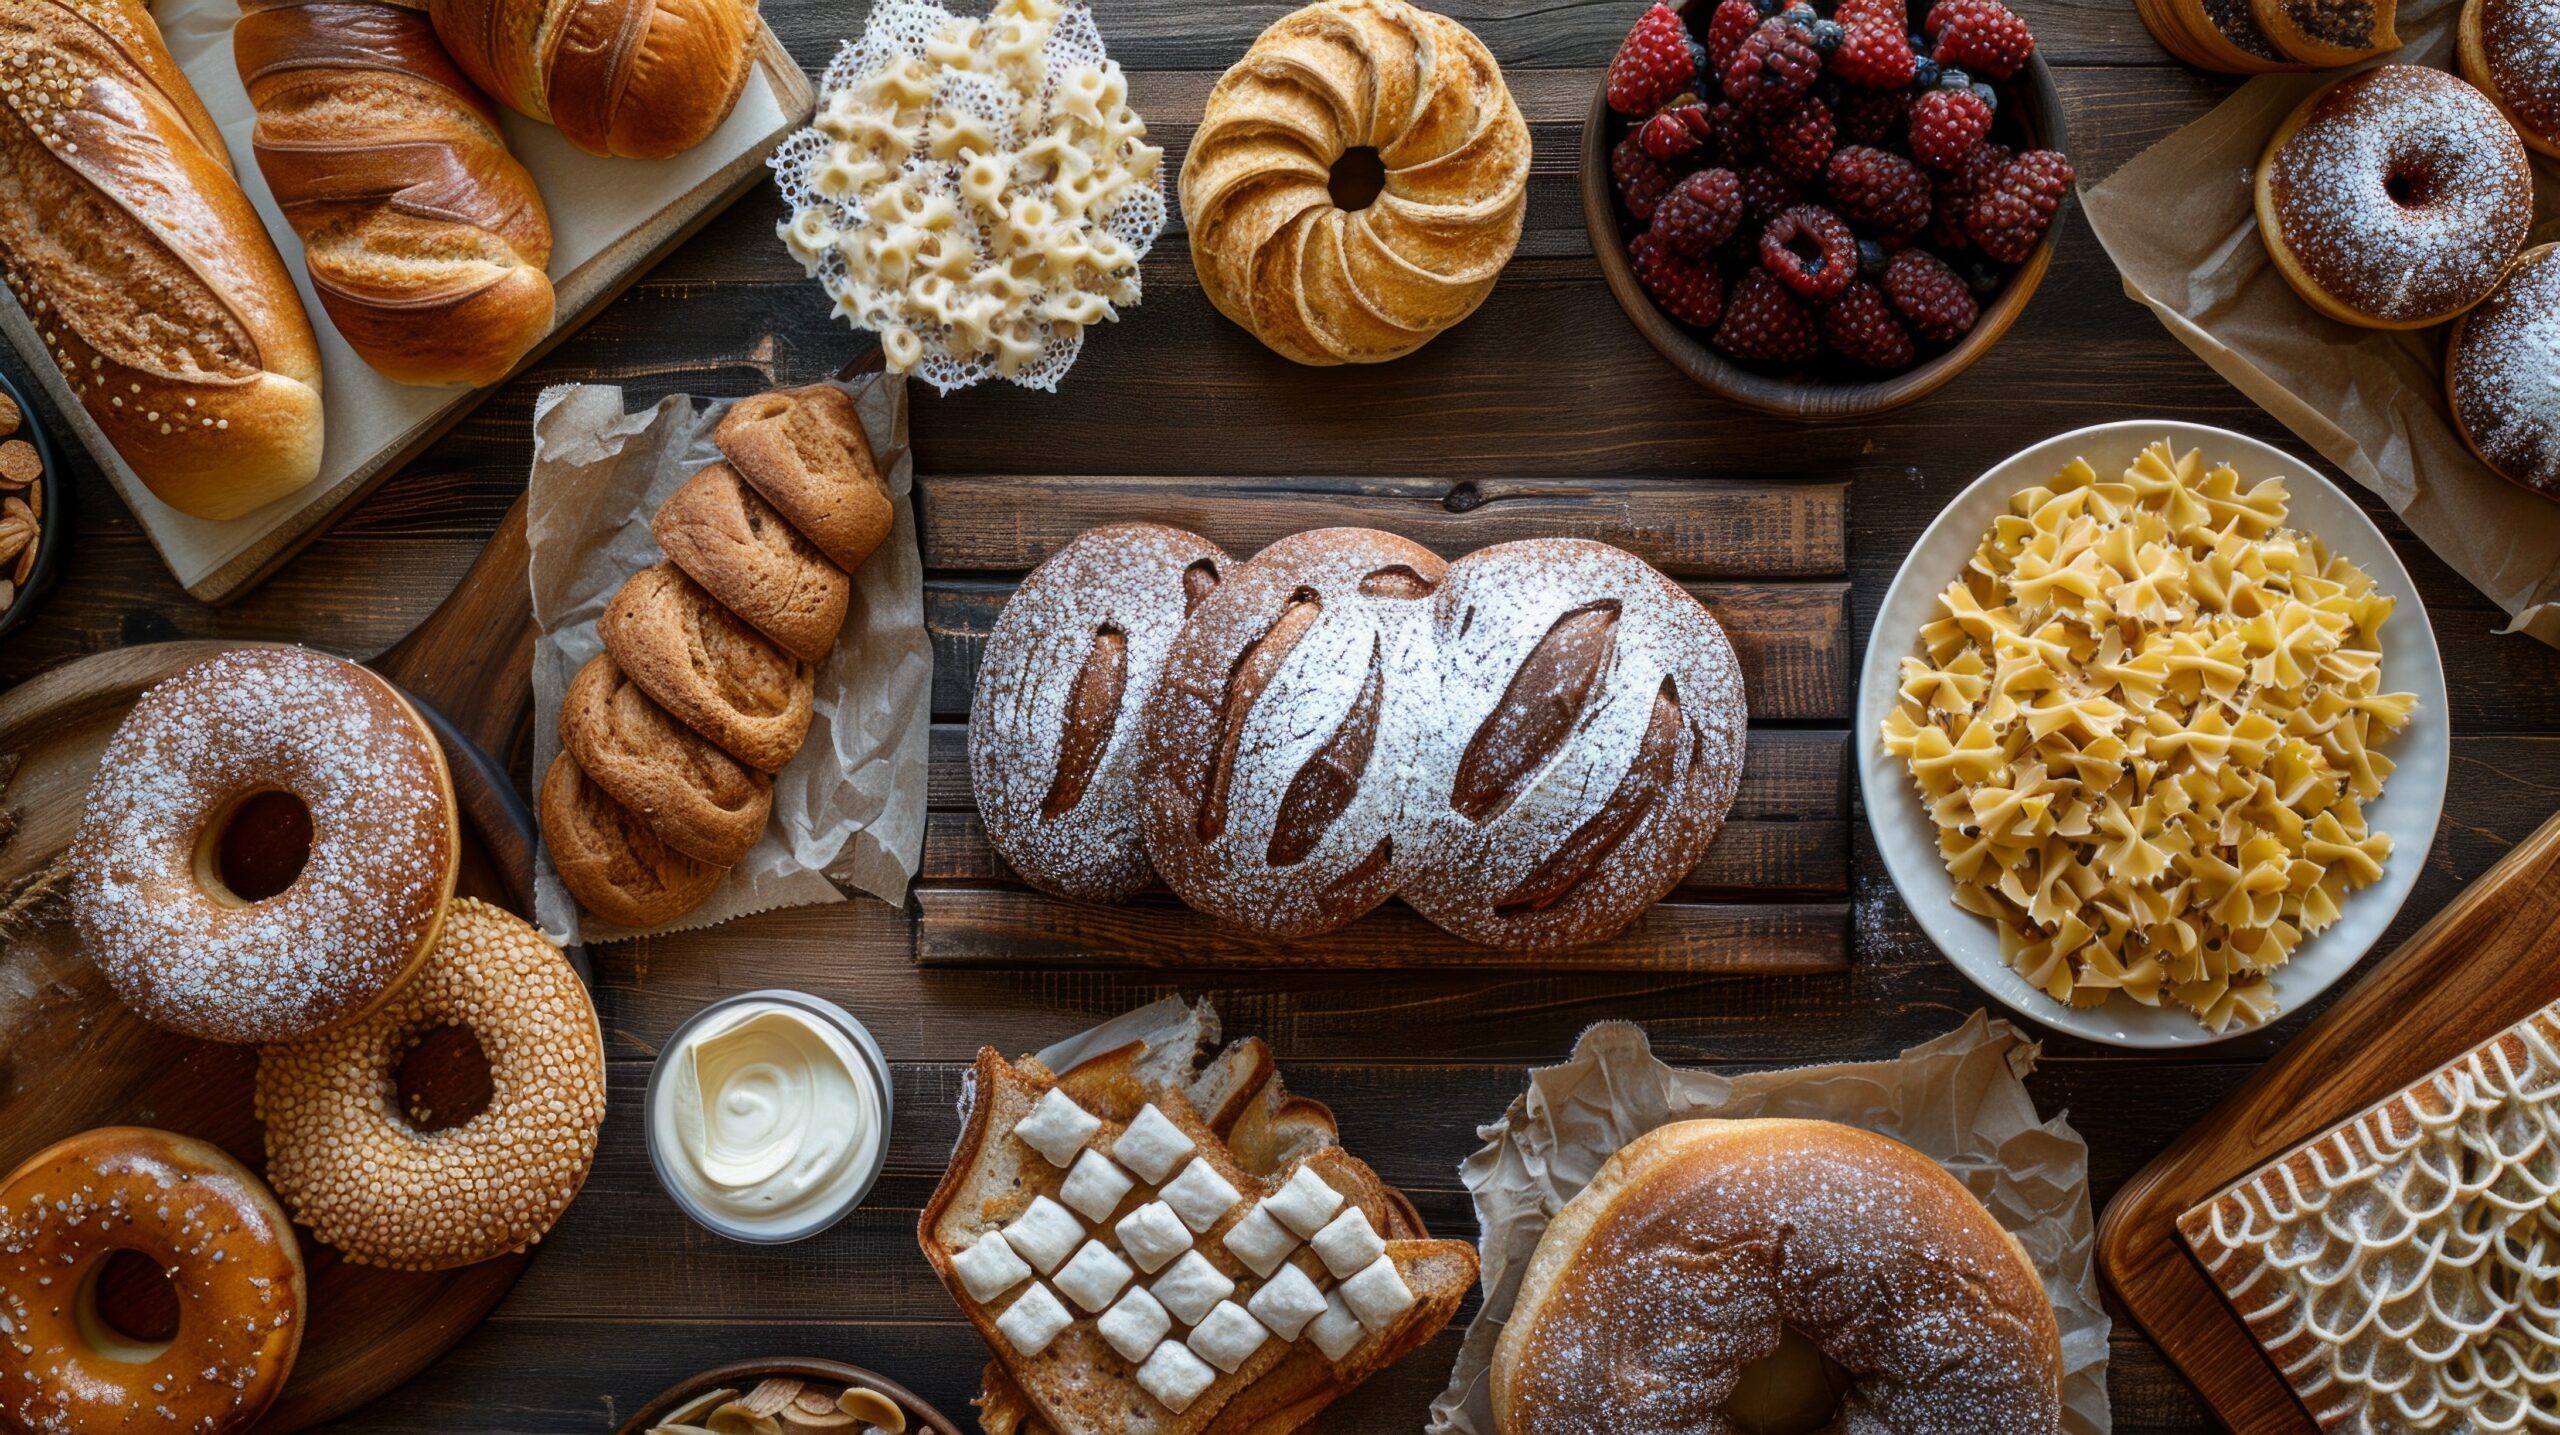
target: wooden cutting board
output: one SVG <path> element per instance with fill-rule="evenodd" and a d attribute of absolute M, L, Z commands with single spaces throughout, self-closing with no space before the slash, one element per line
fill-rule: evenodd
<path fill-rule="evenodd" d="M 0 696 L 0 1173 L 49 1142 L 106 1123 L 147 1124 L 214 1141 L 253 1169 L 263 1169 L 262 1131 L 250 1112 L 257 1052 L 164 1033 L 129 1014 L 76 949 L 49 871 L 71 838 L 97 757 L 134 699 L 149 686 L 237 643 L 193 641 L 124 648 L 69 663 Z M 409 691 L 443 739 L 465 818 L 460 892 L 530 912 L 533 820 L 479 743 L 503 741 L 523 714 L 531 627 L 517 644 L 506 629 L 506 592 L 523 593 L 522 507 L 451 602 L 374 665 Z M 404 1273 L 350 1265 L 304 1234 L 311 1318 L 290 1383 L 262 1428 L 288 1431 L 341 1416 L 407 1380 L 471 1329 L 512 1286 L 528 1257 L 518 1255 L 441 1273 Z M 434 1109 L 452 1109 L 486 1086 L 486 1066 L 432 1040 L 403 1068 L 404 1087 Z M 107 1270 L 100 1299 L 110 1318 L 145 1338 L 162 1332 L 174 1312 L 164 1285 L 140 1262 Z M 512 585 L 485 582 L 492 557 L 515 575 Z M 440 715 L 448 710 L 472 715 L 468 734 Z"/>
<path fill-rule="evenodd" d="M 2493 867 L 2120 1190 L 2100 1219 L 2098 1255 L 2102 1272 L 2138 1324 L 2192 1383 L 2211 1411 L 2234 1431 L 2315 1435 L 2318 1429 L 2177 1235 L 2178 1217 L 2269 1160 L 2427 1075 L 2560 996 L 2560 816 L 2555 816 Z"/>

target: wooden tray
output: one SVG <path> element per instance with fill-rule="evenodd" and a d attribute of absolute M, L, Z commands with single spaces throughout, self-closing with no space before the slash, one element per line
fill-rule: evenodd
<path fill-rule="evenodd" d="M 787 1376 L 869 1387 L 890 1399 L 908 1414 L 910 1435 L 962 1435 L 958 1426 L 903 1385 L 859 1366 L 821 1358 L 787 1357 L 729 1363 L 705 1372 L 656 1395 L 620 1427 L 619 1435 L 640 1435 L 696 1394 L 723 1387 L 747 1389 L 764 1378 Z"/>
<path fill-rule="evenodd" d="M 1805 973 L 1843 968 L 1850 951 L 1848 749 L 1854 658 L 1848 603 L 1845 490 L 1841 485 L 1610 479 L 1487 482 L 1410 479 L 948 478 L 919 479 L 920 537 L 927 572 L 988 575 L 927 580 L 924 605 L 936 659 L 926 841 L 916 890 L 916 960 L 928 966 L 1312 967 L 1333 969 L 1522 965 L 1549 969 Z M 1742 663 L 1752 723 L 1738 798 L 1714 846 L 1674 894 L 1618 939 L 1562 953 L 1505 953 L 1458 942 L 1396 902 L 1325 938 L 1266 941 L 1221 926 L 1157 892 L 1116 907 L 1054 899 L 1015 881 L 987 843 L 971 797 L 964 728 L 983 644 L 1016 579 L 1089 526 L 1141 519 L 1189 527 L 1241 557 L 1290 532 L 1341 524 L 1386 528 L 1451 557 L 1513 538 L 1567 535 L 1605 540 L 1631 550 L 1683 583 L 1720 619 Z"/>
<path fill-rule="evenodd" d="M 2211 1412 L 2235 1431 L 2315 1434 L 2317 1427 L 2177 1235 L 2178 1216 L 2282 1152 L 2358 1113 L 2560 997 L 2560 817 L 2554 817 L 2516 847 L 2126 1185 L 2103 1212 L 2098 1235 L 2100 1269 L 2133 1318 L 2194 1385 Z"/>
<path fill-rule="evenodd" d="M 150 1027 L 124 1010 L 76 949 L 54 898 L 22 913 L 18 904 L 71 838 L 98 753 L 135 697 L 148 686 L 236 643 L 189 641 L 121 649 L 66 664 L 0 697 L 0 935 L 0 1172 L 52 1140 L 98 1125 L 132 1121 L 210 1139 L 255 1169 L 263 1168 L 262 1131 L 250 1112 L 256 1049 L 195 1041 Z M 525 697 L 500 683 L 483 703 L 489 672 L 513 672 L 513 689 L 525 688 L 530 631 L 515 645 L 504 628 L 506 590 L 522 595 L 523 547 L 521 510 L 491 547 L 499 560 L 512 545 L 512 585 L 487 582 L 487 558 L 447 605 L 375 665 L 409 690 L 444 740 L 465 819 L 461 893 L 530 911 L 533 819 L 472 734 L 507 731 L 510 711 L 520 719 Z M 507 1292 L 529 1257 L 518 1255 L 446 1272 L 414 1274 L 349 1265 L 306 1235 L 304 1242 L 313 1316 L 292 1379 L 262 1428 L 291 1430 L 340 1416 L 404 1382 L 467 1333 Z M 111 1314 L 146 1327 L 166 1296 L 149 1276 L 111 1269 L 102 1298 Z M 485 1080 L 485 1070 L 456 1063 L 425 1072 L 407 1067 L 425 1089 L 452 1091 Z M 446 720 L 437 705 L 474 716 L 468 731 Z M 491 658 L 520 648 L 512 670 Z"/>

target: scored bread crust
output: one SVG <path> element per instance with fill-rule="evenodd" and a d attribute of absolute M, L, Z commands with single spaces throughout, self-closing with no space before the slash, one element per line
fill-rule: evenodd
<path fill-rule="evenodd" d="M 721 462 L 706 466 L 667 498 L 651 520 L 651 532 L 668 558 L 714 598 L 796 658 L 821 665 L 832 652 L 849 606 L 851 577 L 739 477 L 731 465 Z"/>
<path fill-rule="evenodd" d="M 709 740 L 674 719 L 618 670 L 609 654 L 599 653 L 576 672 L 564 697 L 559 725 L 563 749 L 594 784 L 638 817 L 660 841 L 686 855 L 725 869 L 741 860 L 760 837 L 771 809 L 771 777 L 739 762 Z"/>
<path fill-rule="evenodd" d="M 975 1067 L 975 1098 L 950 1166 L 918 1222 L 918 1245 L 993 1353 L 981 1422 L 991 1432 L 1046 1430 L 1066 1435 L 1267 1435 L 1298 1427 L 1328 1404 L 1443 1329 L 1477 1279 L 1476 1253 L 1464 1242 L 1428 1240 L 1405 1200 L 1336 1143 L 1330 1111 L 1281 1092 L 1265 1050 L 1181 1088 L 1143 1073 L 1143 1049 L 1133 1046 L 1102 1055 L 1057 1078 L 1031 1058 L 1010 1064 L 993 1048 L 981 1049 Z M 994 1322 L 1012 1291 L 986 1306 L 970 1298 L 951 1265 L 951 1255 L 1019 1214 L 1038 1195 L 1057 1198 L 1064 1174 L 1008 1135 L 1051 1086 L 1060 1086 L 1105 1125 L 1090 1146 L 1107 1151 L 1128 1120 L 1150 1102 L 1193 1139 L 1200 1153 L 1245 1197 L 1192 1247 L 1242 1283 L 1253 1279 L 1220 1242 L 1226 1230 L 1303 1165 L 1315 1170 L 1370 1218 L 1417 1300 L 1386 1331 L 1370 1333 L 1339 1362 L 1328 1361 L 1310 1342 L 1269 1340 L 1232 1375 L 1222 1374 L 1197 1403 L 1175 1416 L 1134 1384 L 1134 1368 L 1081 1319 L 1036 1358 L 1019 1357 Z M 1256 1171 L 1238 1160 L 1192 1099 L 1195 1090 L 1229 1111 L 1266 1110 L 1296 1128 L 1295 1157 L 1282 1169 Z M 1318 1273 L 1308 1248 L 1300 1246 L 1291 1259 Z"/>
<path fill-rule="evenodd" d="M 1176 636 L 1194 605 L 1216 587 L 1233 561 L 1216 545 L 1185 531 L 1147 522 L 1091 528 L 1051 555 L 1021 583 L 998 616 L 979 666 L 969 725 L 971 784 L 989 841 L 1018 876 L 1045 891 L 1099 902 L 1125 898 L 1156 879 L 1141 833 L 1136 777 L 1146 707 Z"/>
<path fill-rule="evenodd" d="M 1731 1435 L 1723 1407 L 1744 1367 L 1777 1348 L 1783 1328 L 1795 1329 L 1856 1374 L 1835 1427 L 1965 1435 L 2048 1435 L 2061 1429 L 2059 1328 L 2035 1268 L 2018 1242 L 1945 1169 L 1900 1142 L 1857 1128 L 1818 1120 L 1685 1120 L 1657 1128 L 1620 1149 L 1548 1225 L 1523 1275 L 1491 1364 L 1498 1435 L 1604 1435 L 1629 1429 L 1687 1429 Z"/>
<path fill-rule="evenodd" d="M 823 383 L 751 395 L 733 403 L 714 429 L 714 440 L 737 473 L 832 561 L 849 573 L 858 569 L 887 536 L 894 522 L 893 501 L 850 393 Z"/>
<path fill-rule="evenodd" d="M 813 715 L 814 669 L 781 649 L 721 605 L 671 563 L 662 562 L 633 575 L 615 594 L 598 623 L 597 632 L 623 673 L 674 716 L 745 763 L 768 773 L 779 771 L 800 751 Z"/>

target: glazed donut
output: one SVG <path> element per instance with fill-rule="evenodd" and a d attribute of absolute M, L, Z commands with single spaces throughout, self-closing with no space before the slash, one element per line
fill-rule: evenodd
<path fill-rule="evenodd" d="M 141 1127 L 106 1127 L 76 1135 L 35 1153 L 0 1183 L 0 1414 L 0 1426 L 32 1432 L 180 1431 L 198 1435 L 244 1430 L 255 1424 L 287 1382 L 303 1337 L 306 1289 L 299 1244 L 283 1211 L 260 1180 L 219 1149 L 199 1140 Z M 164 1343 L 142 1342 L 115 1331 L 98 1313 L 96 1287 L 108 1257 L 118 1250 L 134 1250 L 165 1271 L 181 1312 L 173 1336 Z"/>
<path fill-rule="evenodd" d="M 2394 63 L 2349 76 L 2307 97 L 2274 132 L 2256 173 L 2256 205 L 2262 238 L 2284 278 L 2317 310 L 2342 322 L 2379 329 L 2414 329 L 2449 320 L 2486 298 L 2525 243 L 2534 205 L 2530 161 L 2513 127 L 2482 92 L 2446 71 Z"/>
<path fill-rule="evenodd" d="M 2445 363 L 2449 407 L 2459 432 L 2485 465 L 2543 497 L 2560 500 L 2560 244 L 2546 244 L 2528 252 L 2489 299 L 2461 318 L 2454 330 Z"/>
<path fill-rule="evenodd" d="M 2560 0 L 2467 0 L 2459 20 L 2457 52 L 2461 73 L 2501 108 L 2529 147 L 2560 157 Z"/>
<path fill-rule="evenodd" d="M 2059 1326 L 2037 1274 L 2021 1247 L 1953 1176 L 1909 1146 L 1854 1127 L 1807 1120 L 1696 1120 L 1662 1126 L 1621 1148 L 1549 1224 L 1522 1279 L 1493 1360 L 1493 1406 L 1499 1435 L 1632 1435 L 1673 1430 L 1730 1435 L 1739 1427 L 1726 1411 L 1746 1368 L 1777 1351 L 1791 1328 L 1851 1375 L 1830 1431 L 1943 1435 L 2052 1435 L 2061 1428 Z"/>
<path fill-rule="evenodd" d="M 460 852 L 457 807 L 440 743 L 391 684 L 353 663 L 301 649 L 247 649 L 221 654 L 157 685 L 138 700 L 103 752 L 72 849 L 72 903 L 81 946 L 126 1004 L 150 1022 L 201 1039 L 247 1044 L 298 1038 L 365 1014 L 405 981 L 433 946 L 454 886 Z"/>
<path fill-rule="evenodd" d="M 541 1239 L 578 1192 L 591 1167 L 605 1106 L 605 1066 L 600 1030 L 587 991 L 561 950 L 513 915 L 468 897 L 455 903 L 435 952 L 416 978 L 377 1013 L 315 1037 L 262 1050 L 256 1084 L 256 1113 L 265 1124 L 269 1178 L 296 1218 L 352 1262 L 409 1270 L 443 1270 L 519 1250 Z M 446 1026 L 467 1028 L 486 1055 L 492 1093 L 484 1109 L 448 1129 L 422 1133 L 397 1107 L 398 1064 L 420 1038 Z"/>

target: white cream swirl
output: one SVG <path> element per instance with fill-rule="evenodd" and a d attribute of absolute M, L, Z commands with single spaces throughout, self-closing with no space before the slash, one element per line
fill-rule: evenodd
<path fill-rule="evenodd" d="M 789 1240 L 808 1233 L 837 1214 L 876 1165 L 883 1136 L 882 1096 L 871 1068 L 843 1032 L 809 1012 L 778 1001 L 755 1000 L 724 1010 L 660 1058 L 671 1065 L 651 1116 L 663 1174 L 685 1202 L 720 1222 L 760 1235 Z"/>

